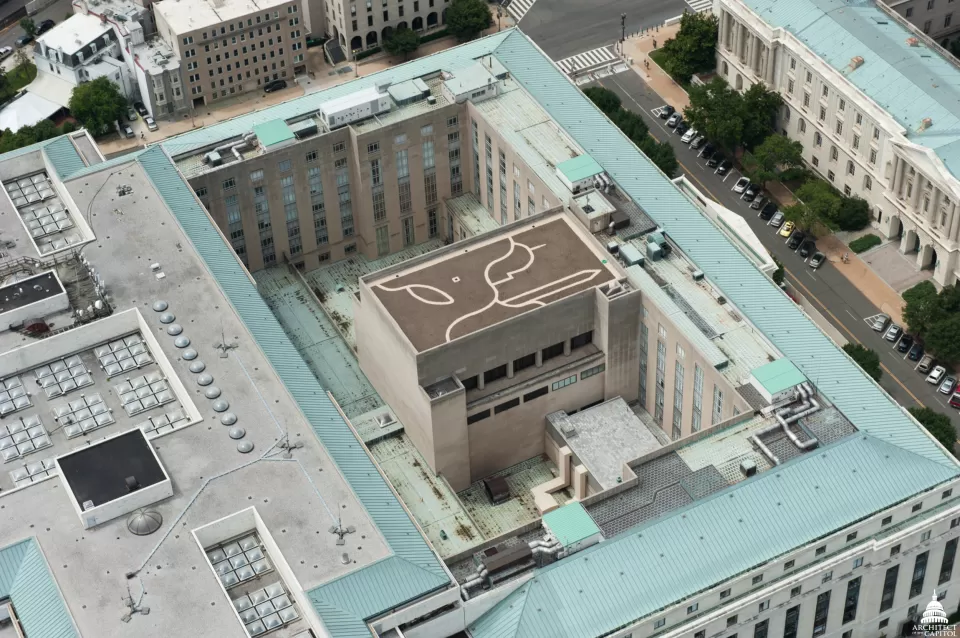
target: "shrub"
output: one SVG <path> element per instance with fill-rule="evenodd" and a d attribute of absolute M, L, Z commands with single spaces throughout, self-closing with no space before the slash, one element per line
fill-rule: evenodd
<path fill-rule="evenodd" d="M 881 244 L 883 240 L 878 236 L 871 233 L 854 240 L 849 243 L 849 248 L 856 253 L 861 253 Z"/>

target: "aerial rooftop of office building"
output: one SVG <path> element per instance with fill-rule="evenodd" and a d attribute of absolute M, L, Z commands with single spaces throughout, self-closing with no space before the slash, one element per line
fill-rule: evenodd
<path fill-rule="evenodd" d="M 466 538 L 489 519 L 463 514 L 483 496 L 473 487 L 457 496 L 429 477 L 414 479 L 416 449 L 370 422 L 385 411 L 370 387 L 360 387 L 340 410 L 335 376 L 351 370 L 351 349 L 331 325 L 320 358 L 307 351 L 308 334 L 284 332 L 283 315 L 311 321 L 295 302 L 271 311 L 261 294 L 287 273 L 248 274 L 179 171 L 180 158 L 241 138 L 260 124 L 309 116 L 324 102 L 386 80 L 406 82 L 491 57 L 509 74 L 514 92 L 537 104 L 553 128 L 599 165 L 644 219 L 655 221 L 675 250 L 671 258 L 625 269 L 645 294 L 671 301 L 695 338 L 758 395 L 756 410 L 681 442 L 664 440 L 642 414 L 615 400 L 553 420 L 561 438 L 582 431 L 581 452 L 603 486 L 616 485 L 617 494 L 569 504 L 540 519 L 521 512 L 508 528 L 517 543 L 542 537 L 549 528 L 559 546 L 582 550 L 536 571 L 533 579 L 505 574 L 515 588 L 468 626 L 472 638 L 606 635 L 704 589 L 960 475 L 956 462 L 804 315 L 696 204 L 639 152 L 522 33 L 513 29 L 334 88 L 198 130 L 107 162 L 83 133 L 0 155 L 0 178 L 9 197 L 0 203 L 4 249 L 12 258 L 0 266 L 9 295 L 26 295 L 3 313 L 38 307 L 38 312 L 17 316 L 0 336 L 0 452 L 6 462 L 0 475 L 0 598 L 9 596 L 28 636 L 53 637 L 142 635 L 293 636 L 309 628 L 338 638 L 387 633 L 404 622 L 451 613 L 474 592 L 477 544 Z M 408 309 L 427 300 L 457 306 L 453 269 L 426 256 L 412 272 L 395 314 L 419 349 L 440 343 L 467 305 L 451 316 Z M 504 229 L 511 247 L 521 242 L 528 257 L 543 254 L 567 276 L 608 269 L 603 251 L 574 241 L 568 215 L 537 228 Z M 326 274 L 331 308 L 351 297 L 357 283 L 339 281 L 371 270 L 345 261 Z M 485 246 L 498 254 L 479 262 L 472 253 L 450 258 L 476 288 L 478 265 L 512 254 L 500 239 Z M 599 421 L 627 437 L 617 455 L 593 442 Z M 802 405 L 780 413 L 770 398 L 787 387 L 801 388 Z M 470 526 L 462 540 L 444 548 L 446 529 L 458 521 Z M 649 507 L 655 479 L 674 497 Z M 526 294 L 556 280 L 552 272 L 513 295 Z M 547 297 L 515 300 L 547 304 L 565 293 L 550 287 Z M 719 290 L 729 308 L 706 303 Z M 105 472 L 91 479 L 91 467 L 105 464 Z M 701 274 L 688 286 L 689 265 Z M 499 97 L 477 105 L 494 110 Z"/>

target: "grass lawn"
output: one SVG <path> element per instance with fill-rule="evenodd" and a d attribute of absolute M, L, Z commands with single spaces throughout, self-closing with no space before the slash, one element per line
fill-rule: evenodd
<path fill-rule="evenodd" d="M 668 56 L 663 49 L 657 49 L 649 52 L 649 57 L 653 60 L 662 68 L 664 67 L 664 64 L 668 57 Z"/>
<path fill-rule="evenodd" d="M 6 74 L 10 89 L 15 92 L 29 84 L 37 77 L 37 69 L 34 64 L 28 63 L 17 66 Z"/>

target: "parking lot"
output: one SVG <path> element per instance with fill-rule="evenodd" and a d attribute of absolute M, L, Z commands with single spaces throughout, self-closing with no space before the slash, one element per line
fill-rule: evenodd
<path fill-rule="evenodd" d="M 620 97 L 624 107 L 643 115 L 653 137 L 672 144 L 682 171 L 701 192 L 743 217 L 768 251 L 783 264 L 788 285 L 816 308 L 847 342 L 861 343 L 879 354 L 883 373 L 880 385 L 905 407 L 917 405 L 929 407 L 949 415 L 956 427 L 960 428 L 960 412 L 948 406 L 949 396 L 939 393 L 934 385 L 926 383 L 925 376 L 915 369 L 917 362 L 905 360 L 903 354 L 867 325 L 866 319 L 884 311 L 864 296 L 838 268 L 846 265 L 826 259 L 816 268 L 811 267 L 811 261 L 817 251 L 809 250 L 805 256 L 800 256 L 802 243 L 790 248 L 790 236 L 780 236 L 781 227 L 776 228 L 760 217 L 761 210 L 752 209 L 743 192 L 735 192 L 734 187 L 743 176 L 732 166 L 723 175 L 719 170 L 719 161 L 712 167 L 705 153 L 706 141 L 698 148 L 691 148 L 692 140 L 687 144 L 660 116 L 665 101 L 635 73 L 624 73 L 598 80 L 595 84 L 612 90 Z"/>

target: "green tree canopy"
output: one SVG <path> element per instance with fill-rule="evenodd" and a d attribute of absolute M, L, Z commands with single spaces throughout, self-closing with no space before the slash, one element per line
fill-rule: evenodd
<path fill-rule="evenodd" d="M 836 225 L 841 230 L 850 231 L 863 229 L 869 224 L 871 219 L 869 206 L 866 201 L 858 197 L 847 197 L 841 196 L 839 207 L 837 211 Z"/>
<path fill-rule="evenodd" d="M 609 116 L 619 110 L 621 106 L 621 101 L 618 95 L 611 90 L 604 87 L 592 86 L 584 89 L 584 93 L 601 111 Z"/>
<path fill-rule="evenodd" d="M 823 225 L 829 227 L 835 227 L 840 205 L 840 196 L 827 182 L 818 179 L 807 182 L 795 191 L 796 197 L 808 207 L 815 218 Z"/>
<path fill-rule="evenodd" d="M 382 45 L 385 51 L 392 55 L 403 55 L 405 59 L 420 46 L 420 36 L 415 32 L 408 28 L 395 30 L 390 37 L 384 41 Z"/>
<path fill-rule="evenodd" d="M 36 35 L 37 28 L 33 20 L 28 17 L 24 17 L 19 21 L 19 25 L 26 35 L 32 36 Z"/>
<path fill-rule="evenodd" d="M 662 48 L 666 56 L 665 71 L 680 83 L 688 83 L 694 73 L 713 70 L 716 66 L 716 47 L 718 36 L 718 20 L 713 14 L 685 12 L 681 18 L 680 28 L 675 37 L 665 42 Z"/>
<path fill-rule="evenodd" d="M 957 440 L 957 433 L 948 416 L 941 413 L 925 407 L 910 407 L 909 411 L 914 418 L 937 440 L 952 453 L 954 453 L 954 446 Z"/>
<path fill-rule="evenodd" d="M 773 262 L 777 265 L 777 269 L 772 273 L 771 277 L 774 283 L 775 283 L 779 286 L 783 284 L 784 279 L 785 275 L 785 270 L 783 265 L 781 261 L 772 255 Z"/>
<path fill-rule="evenodd" d="M 706 85 L 691 86 L 689 92 L 689 105 L 684 111 L 684 118 L 695 128 L 723 150 L 731 152 L 739 146 L 743 133 L 743 121 L 741 116 L 742 96 L 728 85 L 722 77 L 717 76 Z"/>
<path fill-rule="evenodd" d="M 902 296 L 905 302 L 903 313 L 903 318 L 911 330 L 919 334 L 925 334 L 931 326 L 943 317 L 940 301 L 936 288 L 931 281 L 927 280 L 919 283 L 904 292 Z"/>
<path fill-rule="evenodd" d="M 462 42 L 473 39 L 493 22 L 487 4 L 484 0 L 453 0 L 447 11 L 447 29 Z"/>
<path fill-rule="evenodd" d="M 876 381 L 879 381 L 882 375 L 882 371 L 880 365 L 879 355 L 874 351 L 865 347 L 860 344 L 851 342 L 843 346 L 843 350 L 870 376 Z"/>
<path fill-rule="evenodd" d="M 760 144 L 753 149 L 752 154 L 753 159 L 756 163 L 751 172 L 751 179 L 756 182 L 763 183 L 777 179 L 781 171 L 802 166 L 802 152 L 803 148 L 800 143 L 779 134 L 771 134 Z"/>
<path fill-rule="evenodd" d="M 92 81 L 80 84 L 74 88 L 69 103 L 70 111 L 77 120 L 95 135 L 100 135 L 110 130 L 114 122 L 122 118 L 126 110 L 126 100 L 120 92 L 118 87 L 106 77 L 101 77 Z"/>
<path fill-rule="evenodd" d="M 781 96 L 777 92 L 767 89 L 763 83 L 755 83 L 743 94 L 739 112 L 743 122 L 743 136 L 741 141 L 743 146 L 748 149 L 753 149 L 764 141 L 774 131 L 778 112 L 783 103 Z"/>
<path fill-rule="evenodd" d="M 948 362 L 953 363 L 960 361 L 960 314 L 953 313 L 933 323 L 927 330 L 925 336 L 925 343 L 928 349 L 933 351 L 942 359 Z"/>
<path fill-rule="evenodd" d="M 797 202 L 782 209 L 785 220 L 793 222 L 798 229 L 815 236 L 821 235 L 825 226 L 810 207 L 801 202 Z"/>

